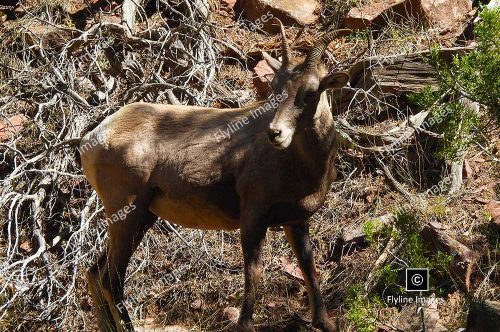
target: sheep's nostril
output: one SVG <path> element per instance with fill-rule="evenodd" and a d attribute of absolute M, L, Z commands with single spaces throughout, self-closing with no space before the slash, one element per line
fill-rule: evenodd
<path fill-rule="evenodd" d="M 281 135 L 281 130 L 275 129 L 269 129 L 268 132 L 268 137 L 271 142 L 273 142 L 275 138 Z"/>

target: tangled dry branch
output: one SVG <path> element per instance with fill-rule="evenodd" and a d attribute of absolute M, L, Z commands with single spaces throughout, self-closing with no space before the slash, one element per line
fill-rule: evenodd
<path fill-rule="evenodd" d="M 51 322 L 68 330 L 84 321 L 67 313 L 77 313 L 81 303 L 81 289 L 78 285 L 89 262 L 93 262 L 104 245 L 106 237 L 102 205 L 86 182 L 72 152 L 78 139 L 121 106 L 138 100 L 162 103 L 213 106 L 235 106 L 243 102 L 235 93 L 231 81 L 223 79 L 218 75 L 224 63 L 231 61 L 246 61 L 249 57 L 229 40 L 216 39 L 214 29 L 221 29 L 208 21 L 208 3 L 204 0 L 160 2 L 169 13 L 169 21 L 159 14 L 154 24 L 144 19 L 141 31 L 134 31 L 133 12 L 145 15 L 145 10 L 133 1 L 124 1 L 121 23 L 102 20 L 82 30 L 63 24 L 60 7 L 43 2 L 42 6 L 24 7 L 25 13 L 22 19 L 0 31 L 0 120 L 10 121 L 10 116 L 22 110 L 24 124 L 20 135 L 11 135 L 0 143 L 0 216 L 3 235 L 0 239 L 0 319 L 8 322 L 20 329 L 35 322 Z M 339 131 L 347 146 L 366 153 L 383 157 L 398 164 L 398 152 L 407 148 L 419 132 L 434 135 L 421 127 L 427 116 L 426 112 L 410 115 L 385 100 L 386 96 L 378 94 L 379 83 L 371 86 L 352 86 L 346 109 L 346 115 L 359 109 L 375 108 L 378 113 L 387 107 L 405 119 L 381 133 L 374 134 L 357 128 L 341 117 L 337 122 Z M 229 271 L 235 269 L 219 256 L 227 240 L 221 232 L 221 239 L 216 246 L 207 246 L 201 234 L 202 249 L 197 249 L 193 256 L 208 256 L 215 267 Z M 164 224 L 159 226 L 162 230 L 177 233 L 181 244 L 188 247 L 197 233 L 181 234 L 174 228 Z M 144 303 L 139 300 L 133 315 L 138 315 Z M 140 262 L 132 269 L 131 276 L 141 268 Z M 22 319 L 12 316 L 16 312 L 25 314 Z M 236 59 L 228 57 L 227 53 L 236 54 Z M 180 255 L 176 250 L 172 255 Z"/>
<path fill-rule="evenodd" d="M 103 246 L 105 238 L 105 226 L 97 221 L 102 218 L 102 209 L 94 192 L 90 194 L 81 171 L 75 163 L 73 150 L 76 140 L 120 106 L 138 100 L 168 103 L 185 103 L 201 105 L 224 104 L 237 104 L 238 100 L 231 92 L 232 88 L 217 78 L 217 73 L 226 57 L 221 53 L 229 41 L 220 42 L 213 38 L 213 27 L 207 22 L 208 6 L 203 0 L 181 2 L 176 6 L 169 7 L 176 20 L 175 24 L 165 22 L 133 34 L 120 23 L 98 23 L 83 31 L 61 25 L 58 7 L 46 5 L 42 7 L 28 8 L 22 22 L 2 30 L 0 70 L 0 111 L 3 120 L 9 120 L 9 115 L 20 109 L 28 120 L 22 135 L 15 135 L 0 144 L 2 178 L 0 192 L 0 206 L 5 236 L 1 239 L 0 296 L 0 319 L 8 321 L 13 310 L 32 314 L 23 317 L 23 324 L 53 320 L 60 326 L 70 326 L 66 312 L 75 312 L 74 307 L 79 305 L 79 297 L 76 286 L 84 271 L 84 263 L 92 261 Z"/>

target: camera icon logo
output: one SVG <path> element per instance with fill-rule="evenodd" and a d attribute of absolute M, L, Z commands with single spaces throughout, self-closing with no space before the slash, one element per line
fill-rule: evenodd
<path fill-rule="evenodd" d="M 429 268 L 406 268 L 406 291 L 429 291 Z"/>

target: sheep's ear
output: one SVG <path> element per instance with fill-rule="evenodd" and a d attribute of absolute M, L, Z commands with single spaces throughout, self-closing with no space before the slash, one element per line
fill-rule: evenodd
<path fill-rule="evenodd" d="M 267 63 L 273 70 L 276 73 L 281 67 L 282 63 L 278 60 L 269 55 L 267 52 L 263 51 L 262 54 L 264 59 Z"/>
<path fill-rule="evenodd" d="M 338 89 L 344 87 L 349 81 L 350 77 L 348 73 L 344 72 L 335 72 L 333 73 L 328 75 L 321 80 L 319 89 L 321 92 L 328 89 Z"/>

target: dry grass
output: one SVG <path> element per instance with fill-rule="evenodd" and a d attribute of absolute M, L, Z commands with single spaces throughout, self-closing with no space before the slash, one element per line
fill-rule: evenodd
<path fill-rule="evenodd" d="M 130 313 L 136 322 L 152 318 L 160 325 L 178 324 L 196 331 L 216 331 L 233 329 L 221 316 L 223 308 L 240 305 L 243 292 L 242 259 L 238 232 L 201 231 L 178 228 L 178 235 L 169 230 L 165 222 L 159 221 L 147 235 L 132 259 L 127 275 L 125 293 Z M 47 252 L 53 274 L 52 288 L 32 287 L 16 300 L 0 324 L 0 330 L 37 331 L 97 331 L 84 276 L 85 269 L 94 261 L 105 240 L 104 215 L 99 202 L 89 200 L 92 191 L 83 179 L 58 176 L 45 204 L 46 212 L 45 236 L 49 239 L 66 227 L 80 228 L 82 210 L 87 207 L 90 215 L 94 214 L 81 238 L 64 238 L 63 244 Z M 346 320 L 345 296 L 350 285 L 364 283 L 380 253 L 373 247 L 363 247 L 337 254 L 343 229 L 354 224 L 361 225 L 367 221 L 408 205 L 407 199 L 393 188 L 372 156 L 360 155 L 350 151 L 342 151 L 337 162 L 340 175 L 329 194 L 324 206 L 311 220 L 311 235 L 323 292 L 330 315 L 338 318 L 346 331 L 354 329 Z M 430 220 L 438 220 L 448 225 L 462 242 L 482 255 L 470 293 L 483 298 L 498 299 L 499 271 L 495 267 L 498 261 L 498 236 L 491 232 L 484 210 L 485 202 L 498 196 L 500 164 L 492 160 L 490 150 L 474 146 L 465 157 L 473 171 L 458 194 L 426 198 L 427 208 L 421 212 Z M 308 331 L 312 328 L 299 317 L 310 317 L 303 281 L 287 273 L 284 262 L 294 264 L 295 260 L 282 232 L 269 231 L 264 251 L 264 272 L 259 288 L 255 319 L 262 331 Z M 25 96 L 7 105 L 0 104 L 3 118 L 21 111 L 31 119 L 10 143 L 25 155 L 41 153 L 46 147 L 60 141 L 59 132 L 64 133 L 64 121 L 71 124 L 81 115 L 91 118 L 93 123 L 115 110 L 127 90 L 136 85 L 123 76 L 119 76 L 119 87 L 108 95 L 107 103 L 94 108 L 83 108 L 66 96 L 39 112 L 38 103 L 50 101 L 52 90 L 41 96 Z M 238 27 L 233 13 L 216 12 L 211 18 L 213 41 L 222 40 L 252 57 L 245 63 L 235 60 L 234 50 L 228 50 L 218 43 L 224 61 L 209 62 L 217 71 L 212 84 L 219 84 L 231 92 L 238 91 L 242 94 L 230 100 L 233 104 L 253 102 L 256 97 L 251 87 L 252 71 L 260 50 L 278 51 L 279 37 Z M 437 182 L 444 167 L 432 160 L 432 145 L 419 141 L 416 146 L 391 157 L 394 176 L 414 195 L 423 192 Z M 371 54 L 385 55 L 426 49 L 432 41 L 448 46 L 450 41 L 428 33 L 414 21 L 397 24 L 391 22 L 374 42 Z M 0 78 L 13 81 L 0 82 L 0 97 L 10 96 L 26 85 L 38 87 L 50 74 L 46 63 L 30 68 L 29 75 L 13 78 L 28 63 L 29 58 L 19 59 L 12 55 L 12 45 L 3 43 L 1 47 L 0 61 L 15 70 L 0 69 Z M 332 44 L 330 48 L 330 63 L 337 59 L 339 69 L 368 54 L 367 34 L 359 33 Z M 26 248 L 17 251 L 14 261 L 28 257 L 33 253 L 32 211 L 29 204 L 20 204 L 18 211 L 19 244 Z M 450 330 L 463 327 L 467 306 L 464 293 L 454 292 L 440 309 L 444 323 Z M 81 174 L 70 153 L 58 152 L 32 167 L 36 170 L 54 168 L 73 174 Z M 185 102 L 207 105 L 222 105 L 228 102 L 211 89 L 202 96 L 199 85 L 184 82 L 187 90 L 196 95 L 182 94 Z M 90 78 L 93 74 L 109 67 L 109 63 L 97 61 L 74 67 L 70 62 L 55 63 L 57 68 L 68 70 L 68 77 Z M 323 9 L 322 30 L 337 25 L 339 18 L 356 3 L 328 1 Z M 359 124 L 382 130 L 407 110 L 403 104 L 398 115 L 386 109 L 373 113 Z M 161 66 L 157 62 L 167 56 L 147 50 L 136 50 L 133 55 L 139 59 L 148 80 Z M 28 195 L 36 191 L 42 175 L 24 174 L 19 181 L 8 182 L 10 191 Z M 1 205 L 0 267 L 6 264 L 6 252 L 10 243 L 5 229 L 13 219 L 7 214 L 13 203 Z M 0 174 L 4 180 L 13 172 L 22 157 L 1 146 Z M 16 281 L 6 274 L 0 276 L 0 306 L 18 291 Z M 302 55 L 319 31 L 314 26 L 307 30 L 296 43 L 294 55 Z M 45 264 L 38 259 L 30 268 L 30 280 L 22 285 L 32 285 L 46 278 Z M 75 285 L 69 297 L 47 313 L 47 303 L 62 297 L 69 285 Z M 85 98 L 90 94 L 82 85 L 70 85 Z M 161 103 L 165 96 L 155 93 L 144 97 Z M 161 72 L 163 79 L 172 79 L 171 68 L 165 65 L 168 70 Z M 343 115 L 354 122 L 360 113 L 351 112 Z M 298 30 L 292 27 L 286 31 L 292 41 Z M 154 16 L 151 27 L 162 24 L 162 20 Z M 77 259 L 67 260 L 75 251 L 83 254 Z M 31 56 L 21 44 L 17 46 L 22 54 Z M 17 26 L 27 26 L 27 21 L 19 21 Z M 12 42 L 18 35 L 12 34 L 7 41 Z M 338 11 L 338 16 L 327 17 L 333 11 Z M 388 313 L 387 321 L 391 320 L 394 313 Z M 14 24 L 13 32 L 21 34 Z M 388 120 L 381 125 L 380 117 Z M 60 2 L 52 2 L 54 9 Z"/>

